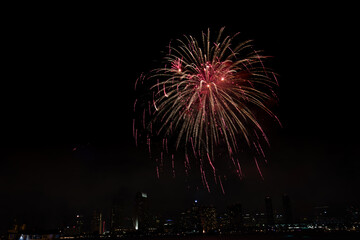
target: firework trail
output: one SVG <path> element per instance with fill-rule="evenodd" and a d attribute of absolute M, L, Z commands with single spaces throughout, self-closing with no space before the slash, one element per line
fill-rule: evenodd
<path fill-rule="evenodd" d="M 164 67 L 153 70 L 149 76 L 141 75 L 135 84 L 135 90 L 141 83 L 145 88 L 145 95 L 151 97 L 136 99 L 134 103 L 134 111 L 139 112 L 143 115 L 133 121 L 133 135 L 138 145 L 138 136 L 137 126 L 146 131 L 146 139 L 150 154 L 151 137 L 162 138 L 161 163 L 163 159 L 163 155 L 168 153 L 168 140 L 173 139 L 173 145 L 177 151 L 179 147 L 184 148 L 186 173 L 191 170 L 190 157 L 199 165 L 203 184 L 210 191 L 207 176 L 213 178 L 215 183 L 219 182 L 223 193 L 224 189 L 218 171 L 219 162 L 224 161 L 224 157 L 217 159 L 216 155 L 221 146 L 225 146 L 227 158 L 233 164 L 233 168 L 240 178 L 244 176 L 236 155 L 245 146 L 254 151 L 256 167 L 262 179 L 263 177 L 257 159 L 261 157 L 265 160 L 265 154 L 262 146 L 265 142 L 269 146 L 268 139 L 259 121 L 258 112 L 264 112 L 272 118 L 280 123 L 278 119 L 268 107 L 268 103 L 277 99 L 273 88 L 278 85 L 275 73 L 265 67 L 264 61 L 267 57 L 253 49 L 252 41 L 244 41 L 234 47 L 232 44 L 236 36 L 223 36 L 223 27 L 214 40 L 210 36 L 210 30 L 202 34 L 200 41 L 191 36 L 185 36 L 177 41 L 175 45 L 169 45 L 169 51 L 164 59 L 165 63 Z M 174 163 L 174 157 L 172 153 L 171 158 L 173 175 L 175 176 Z M 206 175 L 205 165 L 210 169 Z M 143 102 L 138 108 L 139 101 Z"/>

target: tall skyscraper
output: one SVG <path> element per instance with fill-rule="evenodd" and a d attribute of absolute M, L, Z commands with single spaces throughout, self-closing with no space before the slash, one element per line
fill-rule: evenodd
<path fill-rule="evenodd" d="M 273 225 L 274 223 L 274 221 L 272 201 L 271 197 L 267 196 L 265 198 L 265 203 L 266 219 L 266 223 L 269 225 Z"/>
<path fill-rule="evenodd" d="M 124 218 L 125 220 L 124 211 L 124 205 L 122 197 L 116 196 L 113 201 L 113 204 L 111 210 L 111 233 L 117 233 L 121 231 L 125 227 Z"/>
<path fill-rule="evenodd" d="M 77 235 L 82 235 L 80 234 L 84 233 L 84 216 L 81 214 L 77 214 L 76 216 L 75 223 L 76 231 Z"/>
<path fill-rule="evenodd" d="M 94 234 L 103 234 L 105 230 L 105 221 L 101 212 L 95 210 L 93 213 L 91 221 L 91 233 Z"/>
<path fill-rule="evenodd" d="M 148 198 L 147 194 L 142 192 L 138 192 L 137 194 L 136 192 L 135 203 L 134 226 L 135 230 L 147 231 L 149 227 L 150 223 L 150 219 L 149 208 Z"/>
<path fill-rule="evenodd" d="M 202 206 L 200 212 L 200 219 L 203 233 L 208 233 L 213 232 L 217 229 L 216 210 L 213 206 Z"/>
<path fill-rule="evenodd" d="M 284 194 L 283 197 L 283 204 L 284 216 L 284 220 L 286 224 L 290 224 L 293 223 L 293 218 L 291 204 L 289 196 L 286 194 Z"/>
<path fill-rule="evenodd" d="M 239 231 L 243 226 L 242 206 L 240 203 L 239 203 L 233 205 L 228 208 L 228 212 L 230 219 L 230 226 L 232 230 Z"/>
<path fill-rule="evenodd" d="M 198 233 L 200 233 L 202 230 L 200 214 L 200 207 L 201 207 L 199 202 L 197 201 L 199 200 L 194 200 L 193 204 L 190 210 L 190 227 L 191 231 Z"/>

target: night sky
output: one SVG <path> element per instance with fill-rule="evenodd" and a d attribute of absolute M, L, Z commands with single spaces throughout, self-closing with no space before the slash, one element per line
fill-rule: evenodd
<path fill-rule="evenodd" d="M 3 69 L 1 73 L 0 178 L 0 193 L 1 205 L 0 224 L 4 229 L 16 218 L 40 227 L 54 228 L 68 221 L 77 211 L 87 214 L 96 208 L 109 212 L 113 198 L 119 194 L 128 204 L 130 214 L 136 191 L 146 191 L 150 199 L 150 207 L 153 212 L 169 216 L 190 206 L 194 199 L 217 206 L 221 210 L 231 203 L 241 202 L 245 211 L 264 210 L 264 196 L 271 195 L 275 208 L 281 208 L 281 195 L 288 192 L 297 216 L 310 213 L 313 206 L 332 204 L 359 204 L 360 163 L 359 150 L 358 74 L 354 73 L 354 23 L 348 8 L 338 6 L 288 5 L 232 4 L 209 6 L 181 4 L 181 6 L 143 6 L 140 10 L 138 4 L 122 6 L 13 6 L 7 10 L 2 30 Z M 262 165 L 265 181 L 261 180 L 252 161 L 245 165 L 245 179 L 241 181 L 233 179 L 224 184 L 226 195 L 217 190 L 209 194 L 205 189 L 188 189 L 189 184 L 202 184 L 187 181 L 181 172 L 175 180 L 170 175 L 157 179 L 153 160 L 149 159 L 144 146 L 136 148 L 132 136 L 133 101 L 137 98 L 133 88 L 136 78 L 161 64 L 161 58 L 170 40 L 181 38 L 183 33 L 197 36 L 209 27 L 214 31 L 218 30 L 225 25 L 227 35 L 240 32 L 239 40 L 253 39 L 256 48 L 264 50 L 265 55 L 273 56 L 270 65 L 279 75 L 280 87 L 278 91 L 280 102 L 275 111 L 283 124 L 282 128 L 272 122 L 266 126 L 271 145 L 267 151 L 269 163 Z"/>

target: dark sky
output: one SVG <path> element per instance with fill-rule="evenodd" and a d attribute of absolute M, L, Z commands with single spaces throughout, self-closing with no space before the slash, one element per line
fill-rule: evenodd
<path fill-rule="evenodd" d="M 359 182 L 358 99 L 356 90 L 358 83 L 352 62 L 354 26 L 348 6 L 276 5 L 247 4 L 206 6 L 194 6 L 183 3 L 182 6 L 143 6 L 139 8 L 138 4 L 122 6 L 13 6 L 8 8 L 2 31 L 3 67 L 1 80 L 0 175 L 0 190 L 1 206 L 0 225 L 5 226 L 15 217 L 32 224 L 50 228 L 66 222 L 77 212 L 90 212 L 94 209 L 109 210 L 113 197 L 119 193 L 130 207 L 136 191 L 147 191 L 150 198 L 152 211 L 166 215 L 188 207 L 193 199 L 222 207 L 235 202 L 241 202 L 245 210 L 263 210 L 265 195 L 272 195 L 275 208 L 281 208 L 281 194 L 286 192 L 290 195 L 296 213 L 310 211 L 314 205 L 359 203 L 360 195 L 355 189 Z M 274 57 L 271 62 L 273 68 L 279 75 L 280 86 L 279 91 L 280 103 L 276 110 L 284 128 L 268 124 L 271 147 L 268 151 L 269 163 L 263 166 L 264 182 L 259 176 L 253 164 L 246 166 L 244 181 L 233 180 L 225 183 L 225 197 L 218 190 L 210 194 L 203 190 L 187 190 L 188 184 L 181 175 L 175 179 L 168 177 L 157 179 L 154 164 L 148 157 L 143 147 L 136 148 L 132 136 L 133 101 L 136 97 L 133 87 L 136 78 L 158 66 L 169 41 L 187 34 L 198 35 L 209 27 L 216 30 L 225 25 L 228 34 L 240 33 L 240 39 L 253 39 L 257 48 Z"/>

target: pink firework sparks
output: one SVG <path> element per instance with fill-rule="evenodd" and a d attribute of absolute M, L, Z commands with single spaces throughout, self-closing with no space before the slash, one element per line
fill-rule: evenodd
<path fill-rule="evenodd" d="M 182 39 L 171 43 L 162 68 L 156 69 L 146 78 L 143 74 L 136 80 L 135 89 L 139 88 L 141 83 L 150 94 L 148 99 L 142 97 L 135 100 L 134 105 L 135 112 L 142 108 L 141 116 L 139 121 L 133 121 L 133 134 L 137 144 L 137 129 L 141 129 L 141 123 L 144 130 L 149 132 L 141 136 L 148 136 L 147 143 L 150 151 L 150 139 L 154 137 L 161 141 L 158 145 L 162 146 L 160 159 L 171 156 L 171 167 L 175 178 L 174 151 L 184 150 L 185 154 L 184 165 L 186 173 L 190 172 L 190 166 L 200 166 L 200 173 L 204 187 L 210 191 L 210 187 L 213 183 L 221 185 L 222 192 L 225 193 L 219 174 L 218 168 L 225 165 L 223 161 L 231 161 L 239 177 L 243 178 L 243 173 L 238 159 L 244 149 L 248 149 L 254 156 L 254 161 L 262 180 L 263 176 L 256 158 L 267 159 L 263 145 L 271 146 L 269 140 L 265 133 L 262 123 L 267 116 L 281 124 L 278 118 L 268 107 L 278 99 L 274 91 L 279 84 L 276 74 L 270 69 L 266 67 L 267 56 L 262 55 L 261 51 L 254 50 L 252 41 L 245 41 L 234 45 L 234 40 L 239 34 L 232 36 L 223 36 L 223 27 L 214 39 L 210 38 L 210 30 L 201 34 L 200 41 L 192 36 L 186 36 Z M 214 176 L 213 181 L 208 181 L 205 168 L 211 169 Z M 217 156 L 227 154 L 222 161 L 218 161 Z M 209 164 L 204 164 L 204 157 L 208 160 Z M 157 151 L 153 148 L 152 156 Z M 188 151 L 193 153 L 188 156 Z M 153 146 L 157 145 L 153 140 Z"/>
<path fill-rule="evenodd" d="M 209 155 L 209 153 L 207 153 L 208 160 L 213 170 L 214 180 L 216 184 L 217 181 L 216 174 L 216 170 L 213 164 Z"/>
<path fill-rule="evenodd" d="M 147 142 L 149 154 L 151 154 L 151 140 L 148 136 L 147 138 Z"/>
<path fill-rule="evenodd" d="M 160 167 L 156 166 L 156 171 L 157 177 L 159 180 L 160 177 L 159 172 L 159 168 Z"/>
<path fill-rule="evenodd" d="M 205 171 L 204 173 L 202 166 L 200 169 L 203 182 L 203 185 L 206 186 L 206 187 L 209 193 L 210 191 L 211 193 L 209 186 L 209 185 L 206 178 Z"/>
<path fill-rule="evenodd" d="M 254 160 L 256 164 L 257 169 L 262 179 L 263 180 L 264 180 L 261 170 L 259 167 L 256 157 L 254 157 Z"/>
<path fill-rule="evenodd" d="M 163 152 L 161 152 L 160 157 L 160 165 L 162 169 L 163 166 Z"/>
<path fill-rule="evenodd" d="M 237 161 L 238 171 L 240 179 L 243 178 L 243 174 L 242 171 L 241 166 L 238 159 L 236 159 Z"/>
<path fill-rule="evenodd" d="M 173 178 L 175 178 L 175 165 L 174 158 L 174 154 L 171 155 L 172 162 L 172 166 Z"/>
<path fill-rule="evenodd" d="M 137 145 L 137 129 L 135 129 L 135 137 L 134 135 L 135 142 L 136 147 Z"/>
<path fill-rule="evenodd" d="M 133 109 L 134 113 L 136 111 L 136 107 L 137 99 L 135 99 Z"/>
<path fill-rule="evenodd" d="M 219 181 L 222 191 L 222 192 L 225 196 L 224 186 L 223 188 L 222 182 L 220 176 L 218 176 Z"/>
<path fill-rule="evenodd" d="M 173 69 L 176 71 L 181 72 L 182 62 L 182 61 L 179 57 L 179 59 L 174 60 L 176 61 L 171 62 L 172 68 Z"/>
<path fill-rule="evenodd" d="M 133 119 L 133 136 L 135 139 L 135 119 Z"/>
<path fill-rule="evenodd" d="M 187 154 L 185 154 L 185 161 L 186 159 L 185 163 L 187 164 L 185 164 L 187 169 L 190 170 L 191 168 L 189 158 Z"/>

